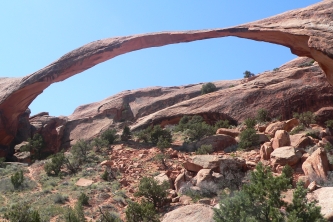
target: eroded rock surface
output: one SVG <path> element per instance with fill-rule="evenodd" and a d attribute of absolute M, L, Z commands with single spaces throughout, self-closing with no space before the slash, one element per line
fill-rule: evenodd
<path fill-rule="evenodd" d="M 104 39 L 92 42 L 68 53 L 53 63 L 30 75 L 20 78 L 0 78 L 0 139 L 1 155 L 7 152 L 6 149 L 16 135 L 19 117 L 27 108 L 32 101 L 46 88 L 53 83 L 61 81 L 107 60 L 122 54 L 141 49 L 183 42 L 188 42 L 205 39 L 232 36 L 279 44 L 290 48 L 295 55 L 311 57 L 316 60 L 326 75 L 329 83 L 333 84 L 333 45 L 331 16 L 333 8 L 333 1 L 322 1 L 306 8 L 289 11 L 263 20 L 223 29 L 200 30 L 196 31 L 170 32 L 153 33 Z M 242 93 L 244 89 L 253 90 L 256 98 L 260 98 L 280 84 L 278 77 L 273 81 L 264 81 L 256 78 L 251 82 L 237 87 L 237 91 Z M 315 99 L 307 89 L 307 81 L 320 82 L 318 74 L 322 75 L 321 69 L 315 68 L 306 71 L 294 72 L 294 77 L 304 75 L 303 89 L 299 89 L 307 98 L 309 102 L 302 105 L 306 106 L 310 103 L 316 103 Z M 294 86 L 290 85 L 277 97 L 285 100 L 275 101 L 277 107 L 284 106 L 288 107 L 293 106 L 288 91 Z M 224 105 L 218 103 L 220 107 L 216 106 L 220 93 L 212 93 L 218 98 L 212 98 L 213 96 L 205 96 L 215 99 L 213 103 L 208 101 L 205 110 L 217 110 Z M 256 107 L 262 105 L 264 101 L 255 102 L 249 97 L 243 97 L 245 105 L 250 104 Z M 192 104 L 193 112 L 197 112 L 201 104 Z M 242 100 L 241 93 L 235 94 L 232 99 Z M 323 85 L 318 83 L 319 87 L 316 93 L 322 94 Z M 146 124 L 157 118 L 156 116 L 144 120 Z M 116 111 L 110 110 L 110 115 L 121 115 Z M 103 107 L 100 108 L 98 113 L 103 113 Z M 185 108 L 184 103 L 177 109 Z M 274 73 L 275 77 L 281 73 Z M 190 100 L 190 104 L 196 101 Z M 293 104 L 297 107 L 300 104 Z M 245 117 L 240 114 L 240 118 Z"/>

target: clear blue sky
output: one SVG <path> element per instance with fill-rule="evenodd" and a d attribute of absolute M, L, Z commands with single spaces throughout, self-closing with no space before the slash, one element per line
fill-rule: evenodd
<path fill-rule="evenodd" d="M 136 0 L 116 1 L 106 0 L 94 1 L 88 0 L 54 1 L 30 0 L 28 1 L 1 1 L 0 6 L 0 70 L 1 76 L 8 77 L 24 76 L 33 73 L 54 61 L 64 54 L 91 41 L 110 37 L 161 31 L 194 30 L 198 29 L 221 28 L 254 21 L 293 9 L 300 8 L 319 2 L 319 0 L 294 0 L 290 1 L 272 0 L 235 0 L 231 1 L 221 0 L 200 1 L 180 0 L 156 1 L 140 1 Z M 232 37 L 172 45 L 157 48 L 145 49 L 120 56 L 96 66 L 65 81 L 53 84 L 42 93 L 30 106 L 33 115 L 44 110 L 55 116 L 71 114 L 77 106 L 101 100 L 124 90 L 142 88 L 152 86 L 175 86 L 195 83 L 229 79 L 238 79 L 243 77 L 243 71 L 248 70 L 256 74 L 267 70 L 271 70 L 294 58 L 289 49 L 281 46 Z"/>

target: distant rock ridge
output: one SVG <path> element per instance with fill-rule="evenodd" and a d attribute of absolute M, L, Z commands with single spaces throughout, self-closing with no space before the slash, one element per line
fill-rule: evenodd
<path fill-rule="evenodd" d="M 328 82 L 333 83 L 333 38 L 333 25 L 331 22 L 331 16 L 333 9 L 333 1 L 323 1 L 305 8 L 290 11 L 263 20 L 223 29 L 200 30 L 194 31 L 172 32 L 162 32 L 120 37 L 111 38 L 95 41 L 72 51 L 63 56 L 56 61 L 42 69 L 30 75 L 20 78 L 0 78 L 0 156 L 4 156 L 9 150 L 8 146 L 13 140 L 16 134 L 18 127 L 19 116 L 23 113 L 34 99 L 46 88 L 53 83 L 62 81 L 74 75 L 116 56 L 133 51 L 151 47 L 156 47 L 170 44 L 222 37 L 233 36 L 274 43 L 289 47 L 293 53 L 297 55 L 310 57 L 316 60 L 326 75 Z M 111 111 L 112 115 L 120 115 Z M 206 109 L 212 105 L 205 105 Z"/>

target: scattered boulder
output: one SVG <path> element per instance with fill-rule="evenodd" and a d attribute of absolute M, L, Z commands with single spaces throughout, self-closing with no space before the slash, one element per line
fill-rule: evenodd
<path fill-rule="evenodd" d="M 273 140 L 272 145 L 273 149 L 276 149 L 280 147 L 289 146 L 291 145 L 291 143 L 288 132 L 287 132 L 284 130 L 278 130 L 275 132 L 275 136 Z"/>
<path fill-rule="evenodd" d="M 183 164 L 184 168 L 188 170 L 189 171 L 198 172 L 202 169 L 211 169 L 217 172 L 220 165 L 221 158 L 220 156 L 212 155 L 198 155 L 191 157 Z"/>
<path fill-rule="evenodd" d="M 87 179 L 83 178 L 80 178 L 76 183 L 75 185 L 84 187 L 89 186 L 92 184 L 93 184 L 94 181 L 92 180 Z"/>
<path fill-rule="evenodd" d="M 197 174 L 195 178 L 196 180 L 196 184 L 193 185 L 199 186 L 203 181 L 212 181 L 213 177 L 212 176 L 213 171 L 210 169 L 201 169 Z"/>
<path fill-rule="evenodd" d="M 267 142 L 263 144 L 260 149 L 260 155 L 261 159 L 265 160 L 269 160 L 270 158 L 271 153 L 274 151 L 273 146 L 272 148 L 271 142 Z"/>
<path fill-rule="evenodd" d="M 236 137 L 240 134 L 240 131 L 236 129 L 235 129 L 219 128 L 216 132 L 216 134 L 221 134 L 228 135 L 235 138 Z"/>
<path fill-rule="evenodd" d="M 304 171 L 305 175 L 312 179 L 312 180 L 316 180 L 317 182 L 321 180 L 326 180 L 327 178 L 327 173 L 329 170 L 329 163 L 326 152 L 324 148 L 319 148 L 311 154 L 302 165 L 302 170 Z"/>
<path fill-rule="evenodd" d="M 333 107 L 323 107 L 321 108 L 317 111 L 314 113 L 314 117 L 315 117 L 317 123 L 324 125 L 327 120 L 333 119 Z"/>
<path fill-rule="evenodd" d="M 171 180 L 165 173 L 162 173 L 154 177 L 154 178 L 157 182 L 160 186 L 163 182 L 167 181 L 165 182 L 168 182 L 170 185 L 171 190 L 173 188 L 173 184 Z"/>
<path fill-rule="evenodd" d="M 13 156 L 15 161 L 16 160 L 18 162 L 22 163 L 26 163 L 30 164 L 31 162 L 31 153 L 28 151 L 23 151 L 25 152 L 21 152 L 15 153 Z"/>
<path fill-rule="evenodd" d="M 15 145 L 14 150 L 16 152 L 20 152 L 21 151 L 21 147 L 22 147 L 28 144 L 30 142 L 24 141 L 22 143 Z"/>
<path fill-rule="evenodd" d="M 259 144 L 262 144 L 266 142 L 270 142 L 269 138 L 264 134 L 262 133 L 257 134 L 259 137 Z"/>
<path fill-rule="evenodd" d="M 234 137 L 228 135 L 222 134 L 217 134 L 219 135 L 215 135 L 207 137 L 197 142 L 196 145 L 197 148 L 201 147 L 203 145 L 212 145 L 212 147 L 215 152 L 219 151 L 223 151 L 226 148 L 237 144 L 237 142 Z"/>
<path fill-rule="evenodd" d="M 185 171 L 179 174 L 176 178 L 174 184 L 174 186 L 177 192 L 181 189 L 180 188 L 188 184 L 193 177 L 192 176 L 189 172 L 185 170 Z"/>
<path fill-rule="evenodd" d="M 189 222 L 187 221 L 196 222 L 203 222 L 201 221 L 209 222 L 213 222 L 214 211 L 213 211 L 212 207 L 209 206 L 204 204 L 192 204 L 194 205 L 189 205 L 180 207 L 168 213 L 163 217 L 162 222 L 175 222 L 173 221 L 182 222 Z"/>
<path fill-rule="evenodd" d="M 304 137 L 301 137 L 297 143 L 296 143 L 294 147 L 297 148 L 305 148 L 311 145 L 315 145 L 314 144 L 313 140 L 306 136 L 302 136 Z"/>
<path fill-rule="evenodd" d="M 295 118 L 285 121 L 285 123 L 284 130 L 288 132 L 289 132 L 295 127 L 299 125 L 299 120 Z"/>
<path fill-rule="evenodd" d="M 333 219 L 333 213 L 332 209 L 333 205 L 332 206 L 333 200 L 333 187 L 323 187 L 321 188 L 316 190 L 311 193 L 308 193 L 307 198 L 311 201 L 317 200 L 318 202 L 316 205 L 321 207 L 321 212 L 328 221 L 332 221 Z"/>
<path fill-rule="evenodd" d="M 304 188 L 307 188 L 309 186 L 310 182 L 310 178 L 307 176 L 299 176 L 298 178 L 298 182 L 303 182 L 304 184 Z"/>
<path fill-rule="evenodd" d="M 277 149 L 274 150 L 271 154 L 271 163 L 275 168 L 277 165 L 284 166 L 288 164 L 288 165 L 292 166 L 298 163 L 302 155 L 302 153 L 298 151 L 296 151 L 294 147 L 290 146 L 284 146 L 286 147 L 281 147 Z"/>
<path fill-rule="evenodd" d="M 277 121 L 279 122 L 272 123 L 268 125 L 265 131 L 265 134 L 267 134 L 271 136 L 272 137 L 276 136 L 275 135 L 275 132 L 278 130 L 284 130 L 286 124 L 284 123 L 286 122 Z"/>

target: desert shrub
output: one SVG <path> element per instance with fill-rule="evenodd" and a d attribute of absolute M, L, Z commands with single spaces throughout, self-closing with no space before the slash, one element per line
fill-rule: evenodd
<path fill-rule="evenodd" d="M 229 128 L 230 126 L 229 120 L 220 120 L 216 122 L 215 125 L 215 129 L 224 128 Z"/>
<path fill-rule="evenodd" d="M 304 62 L 298 65 L 299 68 L 312 66 L 314 62 L 314 60 L 310 60 L 312 61 Z"/>
<path fill-rule="evenodd" d="M 214 151 L 212 147 L 212 145 L 201 145 L 197 150 L 195 153 L 197 154 L 195 155 L 203 155 L 212 153 Z"/>
<path fill-rule="evenodd" d="M 293 135 L 298 133 L 304 130 L 305 130 L 305 126 L 303 124 L 299 124 L 299 125 L 295 127 L 291 130 L 290 135 Z"/>
<path fill-rule="evenodd" d="M 329 142 L 327 142 L 324 146 L 324 148 L 328 154 L 329 153 L 333 150 L 333 145 Z"/>
<path fill-rule="evenodd" d="M 332 130 L 333 126 L 333 120 L 327 120 L 325 123 L 325 124 L 327 128 L 331 128 Z"/>
<path fill-rule="evenodd" d="M 249 148 L 253 146 L 259 145 L 259 136 L 254 129 L 250 128 L 248 128 L 240 133 L 239 137 L 240 139 L 240 143 L 239 141 L 238 147 L 241 149 L 245 149 Z"/>
<path fill-rule="evenodd" d="M 123 129 L 121 136 L 121 140 L 124 141 L 126 141 L 131 138 L 131 132 L 129 127 L 127 126 L 126 125 Z"/>
<path fill-rule="evenodd" d="M 290 169 L 286 169 L 282 175 L 277 177 L 274 177 L 270 168 L 264 166 L 261 162 L 256 166 L 256 170 L 251 172 L 250 182 L 248 184 L 244 184 L 242 190 L 238 192 L 234 192 L 232 197 L 222 199 L 220 203 L 220 209 L 214 209 L 215 212 L 214 217 L 215 221 L 322 221 L 322 215 L 320 215 L 320 208 L 316 207 L 314 202 L 308 202 L 306 195 L 307 192 L 302 185 L 298 185 L 294 193 L 292 204 L 288 204 L 282 200 L 281 192 L 290 187 L 291 178 L 286 175 Z M 284 214 L 280 211 L 281 207 L 286 208 L 286 214 Z"/>
<path fill-rule="evenodd" d="M 165 137 L 161 136 L 158 138 L 157 147 L 162 151 L 164 151 L 164 149 L 170 147 L 171 145 L 172 137 L 166 136 L 168 137 Z M 171 136 L 171 134 L 169 135 Z"/>
<path fill-rule="evenodd" d="M 250 72 L 251 71 L 246 70 L 243 74 L 245 79 L 246 78 L 247 78 L 255 76 L 256 75 Z"/>
<path fill-rule="evenodd" d="M 75 203 L 77 204 L 73 207 L 75 208 L 69 207 L 68 207 L 65 213 L 64 217 L 66 222 L 85 222 L 86 220 L 84 214 L 83 206 L 79 203 Z"/>
<path fill-rule="evenodd" d="M 100 151 L 103 147 L 104 148 L 108 147 L 109 143 L 109 141 L 98 137 L 99 138 L 95 138 L 92 143 L 93 144 L 91 145 L 96 147 L 96 151 Z"/>
<path fill-rule="evenodd" d="M 59 193 L 56 193 L 53 198 L 54 203 L 61 204 L 63 204 L 69 200 L 67 195 L 63 195 Z"/>
<path fill-rule="evenodd" d="M 310 123 L 311 124 L 315 123 L 315 119 L 314 114 L 310 111 L 306 111 L 308 112 L 304 112 L 300 114 L 298 113 L 293 113 L 293 117 L 298 119 L 300 122 L 302 124 L 307 127 L 308 127 Z"/>
<path fill-rule="evenodd" d="M 5 158 L 4 157 L 0 157 L 0 168 L 4 168 L 6 166 L 5 163 Z"/>
<path fill-rule="evenodd" d="M 191 189 L 191 184 L 187 184 L 183 186 L 182 185 L 181 191 L 180 189 L 181 193 L 181 194 L 191 197 L 192 201 L 196 203 L 196 202 L 204 197 L 199 190 Z"/>
<path fill-rule="evenodd" d="M 85 193 L 81 193 L 78 199 L 78 202 L 81 204 L 86 206 L 89 205 L 89 198 Z"/>
<path fill-rule="evenodd" d="M 134 195 L 138 197 L 143 197 L 149 202 L 153 203 L 154 207 L 158 208 L 162 207 L 164 203 L 166 200 L 167 194 L 166 190 L 170 188 L 170 184 L 167 181 L 163 182 L 160 186 L 158 183 L 154 178 L 150 177 L 143 177 L 140 181 L 139 185 L 138 190 Z"/>
<path fill-rule="evenodd" d="M 41 220 L 40 216 L 38 212 L 38 211 L 32 209 L 29 204 L 25 203 L 18 203 L 9 208 L 5 214 L 4 213 L 4 218 L 12 222 L 40 222 Z"/>
<path fill-rule="evenodd" d="M 149 202 L 145 201 L 144 201 L 140 203 L 134 202 L 130 202 L 125 212 L 126 216 L 126 221 L 129 222 L 158 222 L 160 221 L 157 213 L 153 204 Z"/>
<path fill-rule="evenodd" d="M 180 120 L 176 127 L 175 126 L 175 131 L 186 131 L 184 130 L 188 129 L 188 124 L 191 119 L 191 117 L 187 115 L 184 115 Z"/>
<path fill-rule="evenodd" d="M 152 144 L 157 145 L 160 139 L 161 143 L 163 141 L 171 143 L 172 141 L 172 136 L 169 130 L 162 129 L 160 125 L 155 125 L 157 126 L 154 126 L 151 132 L 150 136 L 150 140 Z"/>
<path fill-rule="evenodd" d="M 43 139 L 41 135 L 37 133 L 35 134 L 34 134 L 33 138 L 28 138 L 28 144 L 26 144 L 23 148 L 22 146 L 22 150 L 29 151 L 33 153 L 33 158 L 36 159 L 40 160 L 42 157 L 42 152 L 45 147 L 45 144 Z"/>
<path fill-rule="evenodd" d="M 79 160 L 77 161 L 81 164 L 87 161 L 88 154 L 89 152 L 92 148 L 91 144 L 81 139 L 80 139 L 72 146 L 71 151 L 72 155 L 73 154 L 74 159 Z"/>
<path fill-rule="evenodd" d="M 104 140 L 106 140 L 110 143 L 108 144 L 113 144 L 114 142 L 118 137 L 116 133 L 116 130 L 114 129 L 110 130 L 112 129 L 109 129 L 105 131 L 101 134 L 101 138 Z"/>
<path fill-rule="evenodd" d="M 17 189 L 23 184 L 24 180 L 23 171 L 21 170 L 15 173 L 15 174 L 11 176 L 11 182 L 15 189 Z"/>
<path fill-rule="evenodd" d="M 307 191 L 304 187 L 303 183 L 301 182 L 297 184 L 296 188 L 293 193 L 293 198 L 292 203 L 287 206 L 286 210 L 288 214 L 287 215 L 287 220 L 290 221 L 298 221 L 296 222 L 307 221 L 311 222 L 314 221 L 318 222 L 322 221 L 322 222 L 326 221 L 321 213 L 321 208 L 317 206 L 315 201 L 311 202 L 307 199 Z"/>
<path fill-rule="evenodd" d="M 321 133 L 317 130 L 314 130 L 312 129 L 306 132 L 306 136 L 311 136 L 311 137 L 319 139 L 319 134 Z"/>
<path fill-rule="evenodd" d="M 264 109 L 259 109 L 257 112 L 256 119 L 257 121 L 262 123 L 265 122 L 269 121 L 270 120 L 268 111 Z"/>
<path fill-rule="evenodd" d="M 211 181 L 205 181 L 201 182 L 198 186 L 200 189 L 200 194 L 204 197 L 208 197 L 210 198 L 216 196 L 218 191 L 218 186 L 215 182 Z"/>
<path fill-rule="evenodd" d="M 158 153 L 160 154 L 156 154 L 153 158 L 153 160 L 163 165 L 163 166 L 166 170 L 167 168 L 168 167 L 166 163 L 166 159 L 169 159 L 170 158 L 169 155 L 162 153 Z"/>
<path fill-rule="evenodd" d="M 217 90 L 216 86 L 214 86 L 216 85 L 210 82 L 207 83 L 202 85 L 201 92 L 202 95 L 205 94 L 213 92 Z"/>
<path fill-rule="evenodd" d="M 99 210 L 101 214 L 101 215 L 98 221 L 101 222 L 120 222 L 122 221 L 117 213 L 113 211 L 109 212 L 103 212 L 100 207 Z"/>
<path fill-rule="evenodd" d="M 236 162 L 228 162 L 230 163 L 220 165 L 220 172 L 222 177 L 218 180 L 218 185 L 219 189 L 223 189 L 227 188 L 230 190 L 239 190 L 241 187 L 243 183 L 243 179 L 245 176 L 245 174 Z"/>
<path fill-rule="evenodd" d="M 48 175 L 59 175 L 60 172 L 63 165 L 65 161 L 65 158 L 64 153 L 61 152 L 56 154 L 51 157 L 51 162 L 49 162 L 45 163 L 44 168 L 44 169 Z"/>
<path fill-rule="evenodd" d="M 244 120 L 244 124 L 246 125 L 247 129 L 251 129 L 249 128 L 253 129 L 257 122 L 256 119 L 250 118 L 248 118 Z"/>
<path fill-rule="evenodd" d="M 106 181 L 110 180 L 109 179 L 109 172 L 105 169 L 102 175 L 101 176 L 102 179 Z"/>
<path fill-rule="evenodd" d="M 274 67 L 273 72 L 275 72 L 279 71 L 279 68 L 275 68 Z"/>

